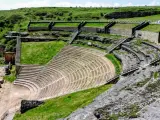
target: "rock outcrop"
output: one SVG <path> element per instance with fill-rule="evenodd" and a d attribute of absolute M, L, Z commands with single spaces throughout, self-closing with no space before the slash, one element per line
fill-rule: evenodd
<path fill-rule="evenodd" d="M 27 100 L 22 100 L 21 103 L 21 111 L 20 109 L 21 113 L 24 113 L 29 110 L 33 108 L 37 107 L 45 102 L 41 101 L 38 101 L 34 100 L 36 101 L 32 100 L 33 101 Z"/>

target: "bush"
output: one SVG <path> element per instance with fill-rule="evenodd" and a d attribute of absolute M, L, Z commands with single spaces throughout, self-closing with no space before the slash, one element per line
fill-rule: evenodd
<path fill-rule="evenodd" d="M 16 46 L 16 40 L 11 40 L 7 42 L 7 45 Z"/>
<path fill-rule="evenodd" d="M 103 17 L 105 15 L 102 13 L 100 13 L 101 17 Z"/>
<path fill-rule="evenodd" d="M 6 45 L 5 50 L 5 52 L 12 52 L 14 48 L 12 45 Z"/>
<path fill-rule="evenodd" d="M 36 12 L 35 15 L 38 16 L 46 16 L 47 14 L 47 12 Z"/>
<path fill-rule="evenodd" d="M 4 27 L 5 26 L 5 22 L 4 21 L 0 21 L 0 27 Z"/>
<path fill-rule="evenodd" d="M 72 17 L 68 17 L 67 20 L 67 21 L 71 21 L 72 19 Z"/>
<path fill-rule="evenodd" d="M 23 19 L 24 18 L 20 15 L 16 14 L 12 15 L 6 20 L 8 20 L 10 24 L 15 24 Z"/>
<path fill-rule="evenodd" d="M 39 16 L 41 17 L 39 18 L 40 20 L 44 20 L 43 16 Z"/>
<path fill-rule="evenodd" d="M 61 20 L 58 16 L 56 19 L 57 20 Z"/>
<path fill-rule="evenodd" d="M 71 11 L 68 15 L 71 16 L 72 16 L 72 15 Z"/>
<path fill-rule="evenodd" d="M 0 65 L 4 65 L 5 61 L 3 57 L 0 57 Z"/>
<path fill-rule="evenodd" d="M 46 18 L 53 18 L 55 16 L 52 14 L 48 14 L 47 13 Z"/>

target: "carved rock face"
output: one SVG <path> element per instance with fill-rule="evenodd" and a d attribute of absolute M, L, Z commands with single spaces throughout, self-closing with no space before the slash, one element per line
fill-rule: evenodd
<path fill-rule="evenodd" d="M 21 113 L 24 113 L 29 110 L 33 108 L 37 107 L 45 102 L 41 101 L 39 101 L 33 100 L 29 101 L 31 100 L 22 100 L 21 103 L 21 111 L 20 109 Z"/>

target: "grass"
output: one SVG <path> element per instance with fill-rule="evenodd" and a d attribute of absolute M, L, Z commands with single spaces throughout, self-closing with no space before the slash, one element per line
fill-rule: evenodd
<path fill-rule="evenodd" d="M 56 27 L 78 27 L 79 23 L 57 23 L 53 26 Z"/>
<path fill-rule="evenodd" d="M 154 79 L 157 79 L 159 77 L 159 73 L 158 72 L 154 72 L 153 77 L 154 75 Z"/>
<path fill-rule="evenodd" d="M 56 120 L 60 118 L 64 118 L 66 117 L 74 111 L 79 108 L 80 108 L 84 107 L 92 102 L 94 98 L 107 90 L 113 85 L 109 84 L 107 85 L 106 85 L 99 87 L 86 90 L 70 94 L 59 97 L 45 101 L 45 104 L 42 105 L 38 107 L 28 111 L 26 113 L 22 114 L 16 114 L 14 118 L 14 120 Z"/>
<path fill-rule="evenodd" d="M 134 45 L 141 46 L 142 42 L 142 40 L 140 39 L 135 39 L 134 43 L 133 41 Z"/>
<path fill-rule="evenodd" d="M 151 79 L 149 78 L 148 78 L 144 80 L 136 83 L 135 85 L 138 87 L 142 87 Z"/>
<path fill-rule="evenodd" d="M 142 31 L 147 31 L 156 32 L 160 32 L 160 25 L 155 24 L 157 25 L 154 24 L 150 24 L 152 25 L 149 25 L 142 29 Z"/>
<path fill-rule="evenodd" d="M 138 25 L 139 24 L 116 24 L 111 28 L 118 28 L 127 29 L 131 29 Z"/>
<path fill-rule="evenodd" d="M 160 16 L 160 15 L 153 15 L 151 16 L 139 17 L 129 18 L 125 18 L 119 19 L 117 20 L 126 21 L 140 21 L 138 22 L 142 21 L 140 22 L 148 20 L 154 22 L 159 20 Z"/>
<path fill-rule="evenodd" d="M 117 40 L 122 38 L 122 36 L 118 35 L 114 35 L 102 33 L 97 33 L 97 35 L 107 38 L 108 38 L 112 39 Z M 124 37 L 123 36 L 123 38 L 124 38 Z"/>
<path fill-rule="evenodd" d="M 151 93 L 152 92 L 156 92 L 160 89 L 159 85 L 160 87 L 160 80 L 158 80 L 154 82 L 149 84 L 146 88 L 147 91 Z"/>
<path fill-rule="evenodd" d="M 140 107 L 136 104 L 132 104 L 128 106 L 121 112 L 119 112 L 115 114 L 115 113 L 110 114 L 108 111 L 105 111 L 104 115 L 105 113 L 105 118 L 102 119 L 104 120 L 118 120 L 119 118 L 123 119 L 122 118 L 124 119 L 129 118 L 127 119 L 132 118 L 136 118 L 140 115 L 138 113 L 140 109 Z"/>
<path fill-rule="evenodd" d="M 30 24 L 30 27 L 48 27 L 49 25 L 49 23 L 36 23 L 34 24 Z"/>
<path fill-rule="evenodd" d="M 32 42 L 22 43 L 22 48 L 21 59 L 21 63 L 24 64 L 36 64 L 43 65 L 49 62 L 52 58 L 54 56 L 66 45 L 66 43 L 62 41 L 53 41 L 51 42 Z"/>
<path fill-rule="evenodd" d="M 4 80 L 11 82 L 13 82 L 16 78 L 16 67 L 14 66 L 13 65 L 11 71 L 10 69 L 11 74 L 10 75 L 6 75 L 4 76 Z"/>
<path fill-rule="evenodd" d="M 137 118 L 139 115 L 136 113 L 139 112 L 140 108 L 137 104 L 132 104 L 126 108 L 126 112 L 119 112 L 118 116 L 122 117 L 133 118 Z"/>
<path fill-rule="evenodd" d="M 115 68 L 116 73 L 118 76 L 121 72 L 122 70 L 122 67 L 120 61 L 112 54 L 107 54 L 106 56 L 113 64 Z"/>
<path fill-rule="evenodd" d="M 121 39 L 122 37 L 123 36 L 118 35 L 114 35 L 103 33 L 93 33 L 85 32 L 81 32 L 81 34 L 90 35 L 96 36 L 97 34 L 97 36 L 111 39 L 118 40 L 116 39 Z M 124 38 L 125 37 L 123 37 L 123 38 Z"/>

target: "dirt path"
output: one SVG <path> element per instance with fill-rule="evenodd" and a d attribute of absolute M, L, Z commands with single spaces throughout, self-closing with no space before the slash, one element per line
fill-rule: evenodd
<path fill-rule="evenodd" d="M 20 103 L 22 99 L 27 99 L 29 94 L 29 90 L 21 86 L 13 85 L 14 84 L 6 81 L 5 80 L 4 84 L 0 85 L 3 87 L 1 88 L 0 89 L 0 119 L 1 119 L 8 114 L 10 114 L 11 112 L 11 114 L 17 110 L 17 106 L 18 108 L 20 107 Z M 0 80 L 2 80 L 4 75 L 4 70 L 1 66 L 0 68 Z"/>

